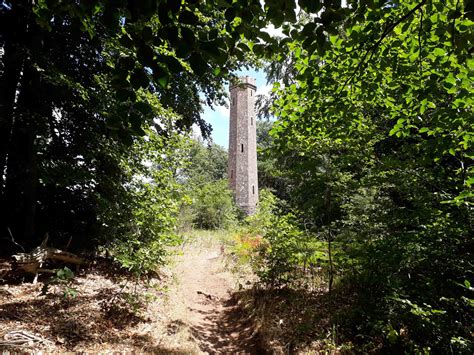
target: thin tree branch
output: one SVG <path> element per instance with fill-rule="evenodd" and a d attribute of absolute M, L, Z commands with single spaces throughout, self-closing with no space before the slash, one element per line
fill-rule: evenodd
<path fill-rule="evenodd" d="M 455 25 L 457 17 L 456 15 L 458 10 L 458 8 L 459 0 L 457 0 L 455 7 L 455 14 L 453 18 L 452 25 L 452 31 L 451 38 L 453 49 L 454 51 L 455 45 L 455 32 L 456 30 Z"/>
<path fill-rule="evenodd" d="M 21 245 L 16 242 L 14 238 L 10 228 L 8 226 L 7 229 L 9 233 L 11 240 L 11 242 L 17 246 L 22 249 L 23 252 L 25 252 L 25 248 Z"/>
<path fill-rule="evenodd" d="M 394 29 L 394 28 L 407 19 L 412 15 L 419 9 L 424 5 L 425 5 L 427 0 L 423 0 L 406 14 L 399 19 L 395 22 L 391 24 L 386 28 L 377 42 L 367 50 L 354 71 L 350 76 L 344 83 L 341 88 L 338 94 L 339 96 L 342 91 L 352 80 L 365 62 L 369 54 L 370 53 L 375 51 L 380 45 L 383 41 Z"/>
<path fill-rule="evenodd" d="M 419 71 L 420 82 L 420 86 L 422 82 L 422 47 L 421 40 L 422 30 L 423 14 L 423 10 L 424 9 L 420 8 L 420 22 L 418 36 L 419 53 L 419 57 L 418 59 L 419 63 L 419 67 L 420 73 Z"/>

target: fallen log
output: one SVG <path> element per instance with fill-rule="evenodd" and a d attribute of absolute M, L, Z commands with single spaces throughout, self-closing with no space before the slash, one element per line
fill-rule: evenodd
<path fill-rule="evenodd" d="M 14 260 L 14 263 L 17 269 L 20 269 L 31 273 L 36 274 L 41 265 L 48 260 L 56 261 L 60 261 L 66 263 L 79 265 L 84 263 L 84 259 L 77 256 L 77 255 L 54 248 L 42 246 L 39 246 L 29 253 L 22 253 L 11 256 Z"/>
<path fill-rule="evenodd" d="M 35 276 L 33 283 L 36 283 L 39 273 L 54 273 L 54 270 L 44 269 L 41 268 L 44 263 L 48 261 L 57 261 L 69 264 L 82 265 L 85 261 L 84 259 L 72 253 L 46 246 L 48 239 L 48 235 L 46 234 L 45 238 L 41 244 L 29 253 L 21 253 L 12 255 L 13 263 L 13 269 L 17 270 L 21 270 L 28 273 L 34 274 Z"/>
<path fill-rule="evenodd" d="M 84 259 L 72 253 L 58 249 L 49 247 L 39 246 L 34 249 L 29 253 L 22 253 L 11 256 L 15 261 L 16 265 L 22 267 L 26 272 L 30 267 L 27 265 L 31 265 L 34 271 L 34 265 L 38 265 L 43 263 L 48 260 L 59 261 L 69 264 L 74 264 L 79 265 L 84 263 Z"/>

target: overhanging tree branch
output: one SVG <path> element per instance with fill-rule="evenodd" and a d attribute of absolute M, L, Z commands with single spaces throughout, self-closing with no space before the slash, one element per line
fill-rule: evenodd
<path fill-rule="evenodd" d="M 374 45 L 369 48 L 359 62 L 356 68 L 350 76 L 346 80 L 339 91 L 338 97 L 342 91 L 352 80 L 365 62 L 370 52 L 373 54 L 376 49 L 380 46 L 383 41 L 398 25 L 406 20 L 410 17 L 423 6 L 425 5 L 427 0 L 423 0 L 406 14 L 399 19 L 395 22 L 389 25 L 384 31 L 381 36 Z"/>

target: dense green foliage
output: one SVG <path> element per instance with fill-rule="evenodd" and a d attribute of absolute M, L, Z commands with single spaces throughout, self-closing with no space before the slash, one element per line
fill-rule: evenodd
<path fill-rule="evenodd" d="M 165 257 L 170 246 L 174 245 L 181 240 L 176 233 L 176 227 L 180 203 L 183 199 L 182 190 L 176 179 L 175 171 L 182 166 L 183 156 L 176 151 L 185 149 L 184 143 L 187 141 L 180 135 L 175 133 L 167 138 L 159 136 L 151 129 L 144 139 L 137 141 L 132 148 L 134 153 L 132 161 L 129 156 L 122 163 L 125 170 L 129 175 L 129 180 L 126 186 L 126 199 L 121 207 L 121 211 L 107 210 L 103 223 L 102 244 L 106 246 L 120 265 L 137 274 L 153 270 L 157 265 L 162 264 L 166 261 Z M 127 218 L 122 218 L 125 211 Z M 115 235 L 106 234 L 111 232 Z"/>
<path fill-rule="evenodd" d="M 255 250 L 249 250 L 251 254 L 251 262 L 254 269 L 262 282 L 270 286 L 291 285 L 296 279 L 297 268 L 299 264 L 299 257 L 304 253 L 309 251 L 308 246 L 302 233 L 296 226 L 294 215 L 279 213 L 276 199 L 274 195 L 267 190 L 262 190 L 259 205 L 256 213 L 246 219 L 247 225 L 240 233 L 246 235 L 246 241 L 250 249 L 255 248 Z M 254 256 L 252 251 L 258 251 Z"/>
<path fill-rule="evenodd" d="M 283 170 L 281 169 L 277 160 L 273 153 L 273 139 L 270 133 L 273 126 L 274 122 L 269 120 L 257 120 L 256 130 L 257 146 L 257 158 L 258 178 L 259 188 L 268 189 L 272 191 L 277 197 L 284 199 L 288 198 L 289 183 L 290 183 Z"/>
<path fill-rule="evenodd" d="M 299 210 L 287 211 L 292 208 L 284 201 L 277 198 L 271 191 L 264 189 L 261 193 L 259 205 L 255 214 L 247 217 L 238 232 L 241 237 L 237 244 L 237 253 L 241 256 L 246 256 L 262 283 L 271 288 L 290 287 L 298 289 L 302 287 L 308 290 L 320 287 L 321 276 L 326 279 L 327 274 L 331 274 L 334 263 L 330 263 L 334 250 L 329 251 L 327 244 L 314 233 L 308 231 L 299 215 Z"/>
<path fill-rule="evenodd" d="M 75 249 L 88 248 L 124 237 L 122 228 L 137 215 L 130 186 L 131 176 L 122 162 L 135 159 L 133 147 L 151 126 L 159 136 L 170 137 L 177 131 L 186 131 L 194 123 L 201 127 L 204 135 L 209 135 L 209 127 L 200 116 L 203 100 L 211 105 L 220 102 L 225 95 L 223 79 L 229 78 L 231 70 L 239 67 L 246 55 L 245 49 L 237 46 L 242 40 L 239 34 L 250 26 L 228 23 L 228 17 L 237 17 L 242 11 L 240 4 L 230 11 L 229 4 L 210 2 L 149 1 L 145 2 L 121 1 L 112 3 L 97 1 L 20 0 L 0 3 L 1 48 L 0 157 L 0 236 L 3 244 L 2 253 L 37 246 L 47 231 L 54 246 L 60 247 L 69 244 Z M 164 144 L 162 154 L 169 154 Z"/>
<path fill-rule="evenodd" d="M 0 122 L 0 235 L 6 245 L 3 254 L 18 249 L 18 244 L 27 249 L 38 245 L 44 233 L 48 231 L 55 246 L 65 245 L 72 236 L 75 247 L 90 247 L 104 229 L 98 218 L 111 206 L 118 206 L 123 197 L 127 178 L 120 164 L 121 158 L 128 159 L 129 147 L 152 125 L 159 135 L 167 136 L 173 130 L 188 130 L 194 122 L 202 128 L 204 136 L 209 134 L 209 128 L 200 115 L 203 100 L 209 104 L 220 102 L 225 95 L 223 81 L 245 58 L 245 47 L 239 47 L 241 32 L 247 30 L 249 37 L 258 30 L 254 26 L 227 22 L 244 11 L 238 3 L 232 9 L 227 3 L 205 2 L 148 1 L 144 2 L 126 1 L 110 2 L 92 1 L 21 0 L 0 3 L 1 44 L 2 48 Z M 161 108 L 173 110 L 173 126 L 167 125 L 168 116 L 156 115 L 154 99 Z M 128 215 L 118 213 L 126 222 Z"/>
<path fill-rule="evenodd" d="M 196 190 L 192 195 L 193 200 L 192 205 L 194 216 L 193 222 L 195 227 L 202 229 L 219 229 L 228 228 L 234 224 L 236 220 L 236 209 L 233 202 L 231 193 L 229 189 L 227 180 L 220 180 L 217 181 L 206 183 L 200 186 L 195 186 Z"/>
<path fill-rule="evenodd" d="M 345 337 L 361 343 L 378 342 L 391 351 L 469 352 L 472 348 L 473 216 L 473 74 L 472 43 L 474 28 L 472 2 L 460 0 L 410 0 L 398 1 L 348 0 L 345 8 L 336 0 L 312 1 L 298 0 L 299 14 L 294 0 L 260 0 L 146 1 L 94 1 L 21 0 L 0 3 L 1 90 L 0 115 L 0 235 L 3 254 L 36 246 L 47 232 L 56 247 L 71 245 L 72 249 L 107 248 L 122 265 L 138 273 L 164 260 L 166 247 L 173 244 L 179 214 L 181 223 L 207 228 L 226 228 L 236 217 L 225 181 L 225 152 L 214 144 L 207 148 L 184 137 L 194 123 L 208 136 L 209 128 L 200 116 L 203 101 L 211 105 L 223 102 L 225 80 L 231 80 L 232 71 L 254 59 L 271 60 L 267 68 L 269 79 L 277 81 L 269 101 L 261 103 L 264 117 L 275 116 L 276 123 L 258 123 L 260 184 L 271 189 L 284 203 L 265 193 L 258 214 L 247 219 L 244 232 L 255 238 L 256 258 L 252 261 L 266 286 L 295 288 L 303 292 L 314 272 L 324 275 L 330 292 L 349 288 L 357 302 L 338 319 Z M 283 29 L 284 38 L 274 39 L 263 29 L 270 23 Z"/>
<path fill-rule="evenodd" d="M 333 31 L 323 32 L 317 20 L 302 17 L 301 22 L 287 29 L 284 51 L 272 58 L 291 68 L 279 71 L 280 76 L 273 93 L 273 113 L 278 119 L 272 131 L 273 143 L 269 150 L 289 182 L 288 202 L 298 217 L 289 219 L 286 213 L 264 234 L 269 246 L 262 254 L 268 270 L 263 279 L 292 286 L 307 258 L 299 258 L 303 250 L 314 254 L 325 253 L 326 257 L 316 260 L 325 271 L 330 290 L 336 281 L 339 288 L 352 287 L 358 300 L 352 311 L 343 316 L 346 335 L 352 338 L 360 334 L 385 338 L 385 346 L 393 350 L 469 352 L 472 346 L 472 296 L 473 176 L 473 64 L 471 53 L 473 28 L 472 15 L 461 1 L 402 1 L 384 7 L 373 3 L 366 8 L 354 6 L 352 16 L 342 19 Z M 313 237 L 311 245 L 320 246 L 314 252 L 306 244 L 307 232 Z M 294 279 L 288 276 L 292 267 Z"/>
<path fill-rule="evenodd" d="M 198 184 L 225 179 L 227 176 L 227 163 L 228 155 L 226 150 L 220 146 L 212 142 L 207 145 L 200 139 L 190 139 L 187 144 L 186 165 L 180 174 L 182 181 L 189 185 Z"/>
<path fill-rule="evenodd" d="M 185 193 L 188 198 L 188 202 L 182 205 L 180 216 L 180 224 L 182 229 L 189 229 L 193 227 L 204 229 L 218 229 L 227 228 L 236 222 L 236 211 L 226 177 L 227 163 L 227 151 L 215 143 L 210 143 L 207 147 L 201 140 L 190 140 L 187 149 L 187 163 L 180 173 L 180 178 Z"/>

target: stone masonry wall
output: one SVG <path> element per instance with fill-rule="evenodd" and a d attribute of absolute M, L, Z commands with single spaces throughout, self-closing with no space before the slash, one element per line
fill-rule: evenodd
<path fill-rule="evenodd" d="M 238 84 L 231 85 L 230 90 L 231 97 L 230 104 L 229 154 L 228 173 L 230 186 L 234 194 L 236 204 L 247 214 L 254 214 L 258 201 L 257 155 L 256 146 L 255 97 L 256 90 L 255 79 L 248 77 L 241 77 Z"/>

